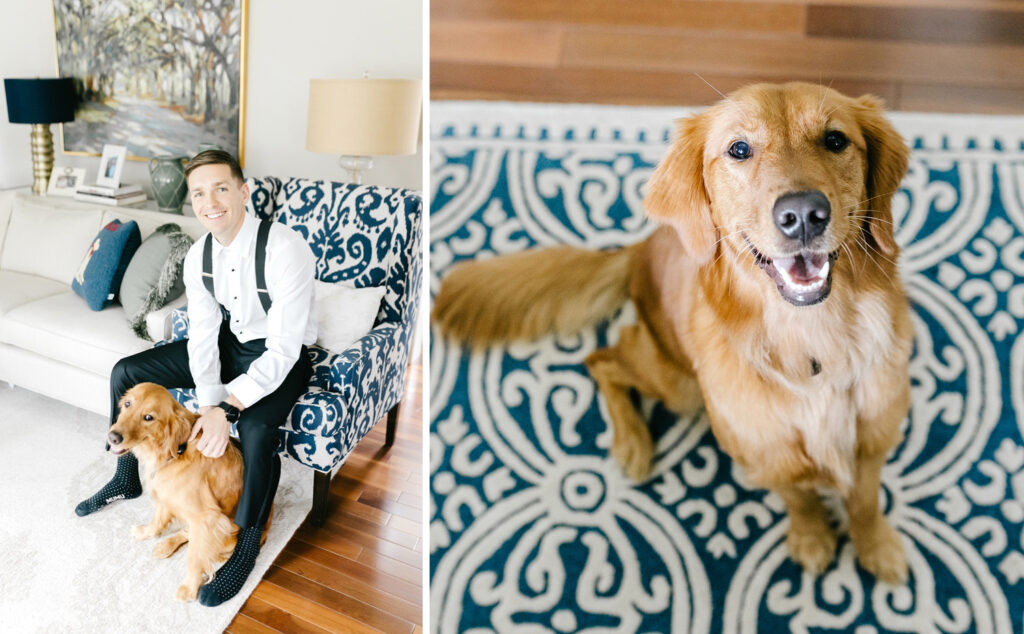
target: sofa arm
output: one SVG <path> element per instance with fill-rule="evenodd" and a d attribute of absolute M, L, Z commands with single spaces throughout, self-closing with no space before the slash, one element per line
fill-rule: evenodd
<path fill-rule="evenodd" d="M 187 300 L 183 293 L 179 298 L 173 300 L 164 306 L 149 313 L 145 316 L 146 329 L 152 341 L 159 341 L 169 339 L 172 334 L 172 313 L 176 310 L 184 307 Z"/>

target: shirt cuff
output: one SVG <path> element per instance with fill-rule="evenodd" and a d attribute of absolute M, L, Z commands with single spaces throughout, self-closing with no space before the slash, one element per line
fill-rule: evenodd
<path fill-rule="evenodd" d="M 247 374 L 241 374 L 229 383 L 226 387 L 228 392 L 236 397 L 246 409 L 266 395 L 263 387 Z"/>
<path fill-rule="evenodd" d="M 212 406 L 216 405 L 223 401 L 227 398 L 228 393 L 223 385 L 216 384 L 212 385 L 197 386 L 196 391 L 197 399 L 199 407 Z"/>

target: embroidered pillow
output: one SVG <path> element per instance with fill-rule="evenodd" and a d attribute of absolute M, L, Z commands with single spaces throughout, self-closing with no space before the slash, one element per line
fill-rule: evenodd
<path fill-rule="evenodd" d="M 357 288 L 315 281 L 316 306 L 318 321 L 318 333 L 317 344 L 334 352 L 341 352 L 370 331 L 373 326 L 386 290 L 384 286 Z"/>
<path fill-rule="evenodd" d="M 114 301 L 127 265 L 141 241 L 140 233 L 136 221 L 122 223 L 118 220 L 114 220 L 102 228 L 89 247 L 71 284 L 73 291 L 83 298 L 92 310 L 100 311 Z"/>
<path fill-rule="evenodd" d="M 177 224 L 169 223 L 159 227 L 141 244 L 132 257 L 125 272 L 120 286 L 119 299 L 129 319 L 129 323 L 136 335 L 143 339 L 150 340 L 146 325 L 146 315 L 182 295 L 184 291 L 183 272 L 183 261 L 193 241 Z"/>

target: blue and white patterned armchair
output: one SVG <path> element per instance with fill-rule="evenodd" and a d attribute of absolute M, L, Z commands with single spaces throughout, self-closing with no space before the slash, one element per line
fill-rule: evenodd
<path fill-rule="evenodd" d="M 317 524 L 322 524 L 326 516 L 329 483 L 334 470 L 375 424 L 387 414 L 386 446 L 392 445 L 419 303 L 422 273 L 421 246 L 422 198 L 416 191 L 304 179 L 248 178 L 251 194 L 248 209 L 261 218 L 285 224 L 304 236 L 316 257 L 316 278 L 327 283 L 343 282 L 358 287 L 386 285 L 386 290 L 373 330 L 342 352 L 332 352 L 315 345 L 308 349 L 314 367 L 308 391 L 297 401 L 287 421 L 282 423 L 280 453 L 314 469 L 314 500 L 312 513 Z M 172 341 L 187 338 L 188 320 L 185 308 L 172 314 Z M 196 408 L 194 390 L 171 390 L 175 397 L 188 407 Z"/>

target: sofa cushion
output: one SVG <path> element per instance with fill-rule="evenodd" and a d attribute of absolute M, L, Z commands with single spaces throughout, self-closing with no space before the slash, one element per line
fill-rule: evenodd
<path fill-rule="evenodd" d="M 81 261 L 82 255 L 90 244 L 100 226 L 101 210 L 72 211 L 55 209 L 37 201 L 19 196 L 14 201 L 0 264 L 0 269 L 33 274 L 70 285 Z"/>
<path fill-rule="evenodd" d="M 10 271 L 0 270 L 0 316 L 17 307 L 45 297 L 68 292 L 68 285 L 35 275 Z"/>
<path fill-rule="evenodd" d="M 114 220 L 102 227 L 87 250 L 72 283 L 72 290 L 84 299 L 89 307 L 96 311 L 101 310 L 112 303 L 119 289 L 124 274 L 131 258 L 141 242 L 138 226 L 134 220 L 124 223 Z"/>
<path fill-rule="evenodd" d="M 149 336 L 146 330 L 146 315 L 184 294 L 183 261 L 193 241 L 177 224 L 169 223 L 156 229 L 138 248 L 129 263 L 121 282 L 119 293 L 120 302 L 129 318 L 129 322 L 136 335 L 145 338 Z"/>
<path fill-rule="evenodd" d="M 0 340 L 50 358 L 106 376 L 117 361 L 123 357 L 149 348 L 150 344 L 134 335 L 127 323 L 122 306 L 114 305 L 100 311 L 91 311 L 72 291 L 68 291 L 13 308 L 0 318 Z"/>

